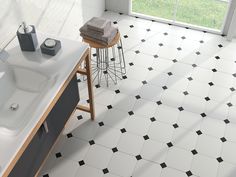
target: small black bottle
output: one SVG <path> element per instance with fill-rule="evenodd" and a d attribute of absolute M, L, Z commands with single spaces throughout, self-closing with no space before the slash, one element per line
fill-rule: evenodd
<path fill-rule="evenodd" d="M 22 23 L 18 29 L 17 31 L 17 35 L 20 46 L 22 51 L 35 51 L 37 47 L 38 43 L 35 27 L 32 25 L 27 26 L 25 22 L 22 22 Z"/>

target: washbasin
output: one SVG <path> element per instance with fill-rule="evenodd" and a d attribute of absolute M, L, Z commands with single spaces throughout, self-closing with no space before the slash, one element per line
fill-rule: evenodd
<path fill-rule="evenodd" d="M 37 71 L 31 70 L 30 68 L 26 68 L 12 65 L 0 62 L 0 134 L 13 135 L 17 135 L 27 124 L 31 118 L 32 111 L 36 109 L 40 101 L 40 98 L 42 98 L 53 83 L 53 79 L 50 78 L 44 74 Z"/>

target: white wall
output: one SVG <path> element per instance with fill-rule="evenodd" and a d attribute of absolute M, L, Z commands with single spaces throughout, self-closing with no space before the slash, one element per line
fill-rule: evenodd
<path fill-rule="evenodd" d="M 131 0 L 106 0 L 106 10 L 114 11 L 115 12 L 119 12 L 127 14 L 129 13 L 129 9 L 131 8 Z"/>
<path fill-rule="evenodd" d="M 46 33 L 54 34 L 73 39 L 78 39 L 79 33 L 79 29 L 82 24 L 89 19 L 94 16 L 101 16 L 105 9 L 105 0 L 0 0 L 0 49 L 4 47 L 7 43 L 15 34 L 19 25 L 22 21 L 26 21 L 29 24 L 34 24 L 36 27 L 36 29 Z"/>

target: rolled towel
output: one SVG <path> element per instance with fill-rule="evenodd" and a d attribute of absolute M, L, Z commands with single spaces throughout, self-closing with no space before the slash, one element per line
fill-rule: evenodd
<path fill-rule="evenodd" d="M 86 37 L 91 38 L 98 41 L 102 41 L 106 44 L 110 44 L 116 35 L 118 31 L 118 28 L 117 28 L 113 26 L 110 27 L 109 30 L 108 30 L 103 34 L 105 35 L 100 36 L 102 35 L 98 35 L 94 33 L 91 33 L 87 31 L 87 25 L 86 25 L 82 27 L 81 31 L 84 31 L 79 34 L 83 37 Z"/>
<path fill-rule="evenodd" d="M 87 22 L 88 29 L 89 29 L 99 32 L 103 34 L 105 34 L 105 33 L 111 26 L 111 21 L 103 18 L 94 17 Z"/>

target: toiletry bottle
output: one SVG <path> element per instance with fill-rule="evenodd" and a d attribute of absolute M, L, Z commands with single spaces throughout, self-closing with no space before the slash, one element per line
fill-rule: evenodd
<path fill-rule="evenodd" d="M 25 22 L 22 22 L 22 23 L 18 29 L 17 31 L 17 35 L 20 46 L 22 51 L 35 51 L 37 47 L 38 43 L 35 27 L 32 25 L 27 26 Z"/>

